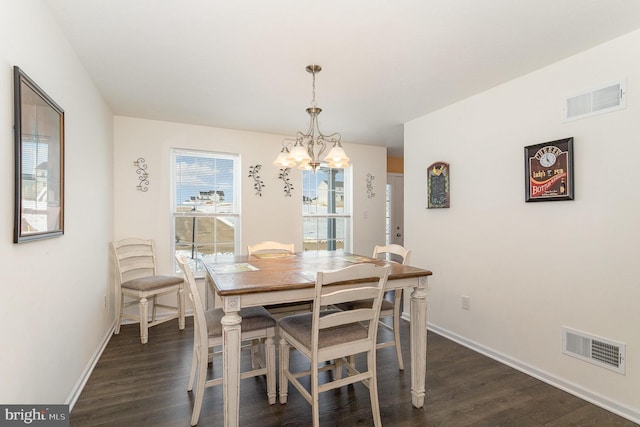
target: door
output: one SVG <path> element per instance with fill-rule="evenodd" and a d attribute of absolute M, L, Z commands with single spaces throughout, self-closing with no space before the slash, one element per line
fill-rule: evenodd
<path fill-rule="evenodd" d="M 387 201 L 387 244 L 398 244 L 404 246 L 404 185 L 403 174 L 387 174 L 387 189 L 386 193 Z M 401 317 L 405 320 L 410 321 L 410 291 L 406 288 L 403 294 L 403 301 L 401 311 Z"/>
<path fill-rule="evenodd" d="M 387 174 L 387 190 L 386 194 L 387 200 L 387 221 L 386 228 L 388 244 L 395 244 L 404 245 L 404 240 L 403 236 L 404 230 L 403 222 L 404 214 L 403 205 L 404 201 L 403 174 Z"/>

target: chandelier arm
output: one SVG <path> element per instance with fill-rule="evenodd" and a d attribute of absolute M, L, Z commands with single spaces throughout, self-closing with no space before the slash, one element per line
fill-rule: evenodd
<path fill-rule="evenodd" d="M 316 123 L 316 118 L 312 113 L 308 113 L 310 114 L 310 119 L 309 126 L 306 132 L 306 133 L 303 134 L 305 138 L 307 138 L 314 139 L 314 135 Z M 298 132 L 299 134 L 302 132 Z"/>
<path fill-rule="evenodd" d="M 316 162 L 317 160 L 316 156 L 314 152 L 314 143 L 312 138 L 307 144 L 307 153 L 308 153 L 310 157 L 312 162 Z"/>
<path fill-rule="evenodd" d="M 324 140 L 331 144 L 340 143 L 341 141 L 341 135 L 338 133 L 334 133 L 329 135 L 320 134 Z"/>
<path fill-rule="evenodd" d="M 327 147 L 327 141 L 325 136 L 321 134 L 320 134 L 316 140 L 316 145 L 321 148 L 317 151 L 316 157 L 318 161 L 320 161 L 321 155 L 326 149 Z"/>
<path fill-rule="evenodd" d="M 282 146 L 287 148 L 288 150 L 296 141 L 296 139 L 292 138 L 284 138 L 282 141 Z"/>

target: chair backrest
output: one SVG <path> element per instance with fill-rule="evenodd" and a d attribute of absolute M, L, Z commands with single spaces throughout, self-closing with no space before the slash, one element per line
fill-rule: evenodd
<path fill-rule="evenodd" d="M 193 308 L 194 328 L 194 337 L 197 337 L 193 344 L 197 345 L 200 348 L 207 348 L 208 335 L 206 319 L 204 309 L 204 305 L 192 271 L 184 255 L 175 254 L 175 256 L 179 267 L 183 273 L 184 280 L 187 284 L 186 288 L 188 296 Z"/>
<path fill-rule="evenodd" d="M 377 324 L 384 290 L 391 266 L 379 266 L 369 263 L 363 263 L 349 266 L 339 270 L 318 272 L 316 277 L 315 296 L 313 314 L 312 350 L 317 351 L 318 347 L 319 330 L 344 325 L 363 322 L 368 328 L 368 340 L 372 340 L 372 345 L 375 346 L 377 333 Z M 345 309 L 328 315 L 320 316 L 323 306 L 345 305 Z M 363 308 L 351 303 L 366 300 L 372 300 L 371 307 Z M 340 286 L 339 282 L 352 282 L 356 280 L 355 284 Z"/>
<path fill-rule="evenodd" d="M 386 259 L 404 264 L 408 264 L 411 251 L 398 244 L 392 244 L 388 245 L 375 245 L 372 258 L 377 258 L 381 255 L 384 255 Z"/>
<path fill-rule="evenodd" d="M 111 243 L 116 267 L 116 275 L 120 284 L 124 283 L 130 280 L 156 275 L 156 261 L 154 244 L 152 240 L 148 240 L 136 238 L 128 238 Z"/>
<path fill-rule="evenodd" d="M 249 256 L 256 253 L 286 253 L 290 254 L 294 253 L 294 243 L 284 243 L 273 241 L 264 241 L 253 245 L 248 245 L 247 250 Z"/>

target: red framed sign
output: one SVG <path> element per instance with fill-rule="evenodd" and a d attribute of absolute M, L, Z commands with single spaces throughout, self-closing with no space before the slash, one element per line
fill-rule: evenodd
<path fill-rule="evenodd" d="M 554 141 L 528 146 L 524 148 L 525 160 L 525 178 L 526 202 L 543 201 L 574 200 L 574 191 L 573 138 L 567 138 Z"/>

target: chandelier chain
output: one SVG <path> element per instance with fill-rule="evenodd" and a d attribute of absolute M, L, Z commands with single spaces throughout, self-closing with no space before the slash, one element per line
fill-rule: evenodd
<path fill-rule="evenodd" d="M 316 72 L 314 71 L 312 71 L 312 107 L 316 108 L 317 107 L 316 96 Z"/>

